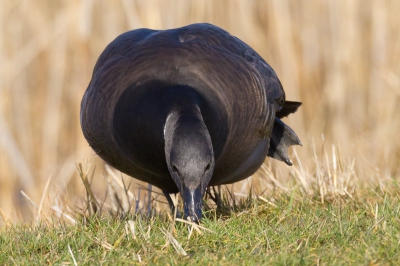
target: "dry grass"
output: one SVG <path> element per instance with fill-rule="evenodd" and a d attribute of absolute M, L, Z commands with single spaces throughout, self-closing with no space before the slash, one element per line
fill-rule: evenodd
<path fill-rule="evenodd" d="M 245 41 L 263 56 L 275 69 L 285 88 L 288 100 L 299 100 L 304 103 L 299 112 L 287 119 L 289 124 L 299 135 L 304 145 L 291 155 L 296 165 L 291 168 L 268 160 L 262 170 L 251 179 L 235 185 L 236 197 L 247 193 L 250 182 L 258 192 L 277 190 L 289 191 L 294 187 L 300 187 L 303 194 L 318 196 L 322 202 L 339 195 L 350 196 L 358 189 L 377 185 L 384 189 L 391 185 L 390 180 L 399 177 L 400 141 L 398 134 L 400 127 L 400 58 L 400 1 L 321 1 L 313 0 L 299 1 L 289 0 L 253 1 L 228 0 L 220 1 L 160 1 L 154 0 L 132 1 L 124 0 L 104 1 L 0 0 L 0 225 L 6 221 L 38 221 L 52 212 L 70 221 L 74 220 L 71 208 L 81 205 L 85 191 L 76 171 L 76 163 L 87 160 L 97 166 L 92 186 L 95 195 L 104 195 L 113 171 L 105 168 L 90 149 L 82 135 L 79 124 L 79 106 L 81 98 L 89 82 L 96 59 L 107 44 L 119 34 L 131 29 L 143 27 L 163 29 L 181 26 L 196 22 L 208 22 L 218 25 Z M 141 191 L 133 181 L 130 195 L 126 194 L 125 210 L 137 205 L 134 199 L 143 198 L 141 209 L 146 205 L 146 184 Z M 21 189 L 36 204 L 37 209 L 20 193 Z M 111 199 L 112 190 L 106 195 Z"/>

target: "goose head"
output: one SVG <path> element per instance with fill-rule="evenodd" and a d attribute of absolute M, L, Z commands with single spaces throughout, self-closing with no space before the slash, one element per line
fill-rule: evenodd
<path fill-rule="evenodd" d="M 202 117 L 198 102 L 190 95 L 182 101 L 178 101 L 172 108 L 166 119 L 164 130 L 165 148 L 166 163 L 171 176 L 179 190 L 183 199 L 184 205 L 184 217 L 190 221 L 197 222 L 201 219 L 202 211 L 202 198 L 213 174 L 215 162 L 211 138 Z"/>

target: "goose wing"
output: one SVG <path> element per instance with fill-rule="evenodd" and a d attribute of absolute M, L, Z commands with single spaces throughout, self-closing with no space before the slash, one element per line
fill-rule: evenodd
<path fill-rule="evenodd" d="M 292 164 L 288 157 L 287 152 L 288 147 L 292 145 L 301 145 L 299 138 L 292 129 L 279 119 L 296 112 L 302 102 L 285 101 L 285 93 L 282 85 L 273 69 L 261 56 L 245 43 L 222 29 L 210 24 L 195 24 L 183 28 L 180 37 L 182 41 L 195 40 L 202 42 L 206 45 L 220 47 L 239 57 L 244 59 L 258 72 L 264 86 L 266 101 L 265 125 L 261 132 L 266 135 L 270 136 L 270 144 L 268 156 L 283 161 L 290 166 Z"/>

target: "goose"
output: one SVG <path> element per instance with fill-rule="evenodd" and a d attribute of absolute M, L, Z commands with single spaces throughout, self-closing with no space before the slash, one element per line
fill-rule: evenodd
<path fill-rule="evenodd" d="M 199 23 L 178 28 L 165 30 L 137 29 L 122 34 L 110 43 L 101 54 L 94 68 L 92 77 L 81 103 L 80 122 L 84 136 L 96 154 L 113 167 L 130 176 L 160 188 L 173 208 L 170 194 L 179 192 L 183 200 L 185 219 L 198 223 L 202 216 L 202 199 L 208 186 L 230 184 L 247 178 L 258 170 L 268 156 L 292 165 L 287 152 L 289 145 L 301 145 L 298 135 L 280 119 L 295 112 L 302 102 L 285 101 L 285 93 L 276 73 L 266 61 L 244 42 L 215 25 L 204 23 Z"/>

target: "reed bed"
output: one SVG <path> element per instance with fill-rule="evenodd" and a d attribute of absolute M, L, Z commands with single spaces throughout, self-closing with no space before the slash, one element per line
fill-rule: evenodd
<path fill-rule="evenodd" d="M 228 187 L 227 191 L 239 197 L 251 191 L 267 200 L 266 196 L 277 191 L 288 191 L 299 187 L 302 194 L 314 196 L 323 202 L 335 197 L 356 197 L 361 190 L 376 187 L 387 191 L 400 175 L 400 118 L 400 15 L 400 1 L 381 0 L 369 1 L 268 0 L 174 1 L 150 0 L 114 0 L 106 1 L 0 0 L 0 223 L 36 221 L 56 215 L 70 221 L 75 220 L 70 214 L 84 205 L 85 187 L 79 176 L 87 175 L 93 195 L 88 197 L 103 202 L 107 198 L 111 207 L 125 204 L 124 210 L 136 205 L 140 209 L 150 202 L 159 202 L 162 209 L 164 199 L 158 195 L 156 190 L 120 174 L 104 166 L 84 140 L 79 123 L 80 100 L 90 80 L 93 67 L 100 53 L 110 41 L 123 32 L 142 27 L 166 29 L 197 22 L 208 22 L 220 26 L 249 44 L 275 69 L 286 91 L 287 99 L 300 101 L 304 104 L 297 113 L 287 118 L 289 125 L 298 133 L 304 147 L 292 149 L 293 168 L 267 158 L 265 165 L 250 179 Z M 126 203 L 112 203 L 112 193 L 126 196 Z M 119 188 L 122 192 L 110 191 L 110 187 Z M 149 188 L 155 191 L 148 195 Z M 130 183 L 129 189 L 123 186 Z"/>

